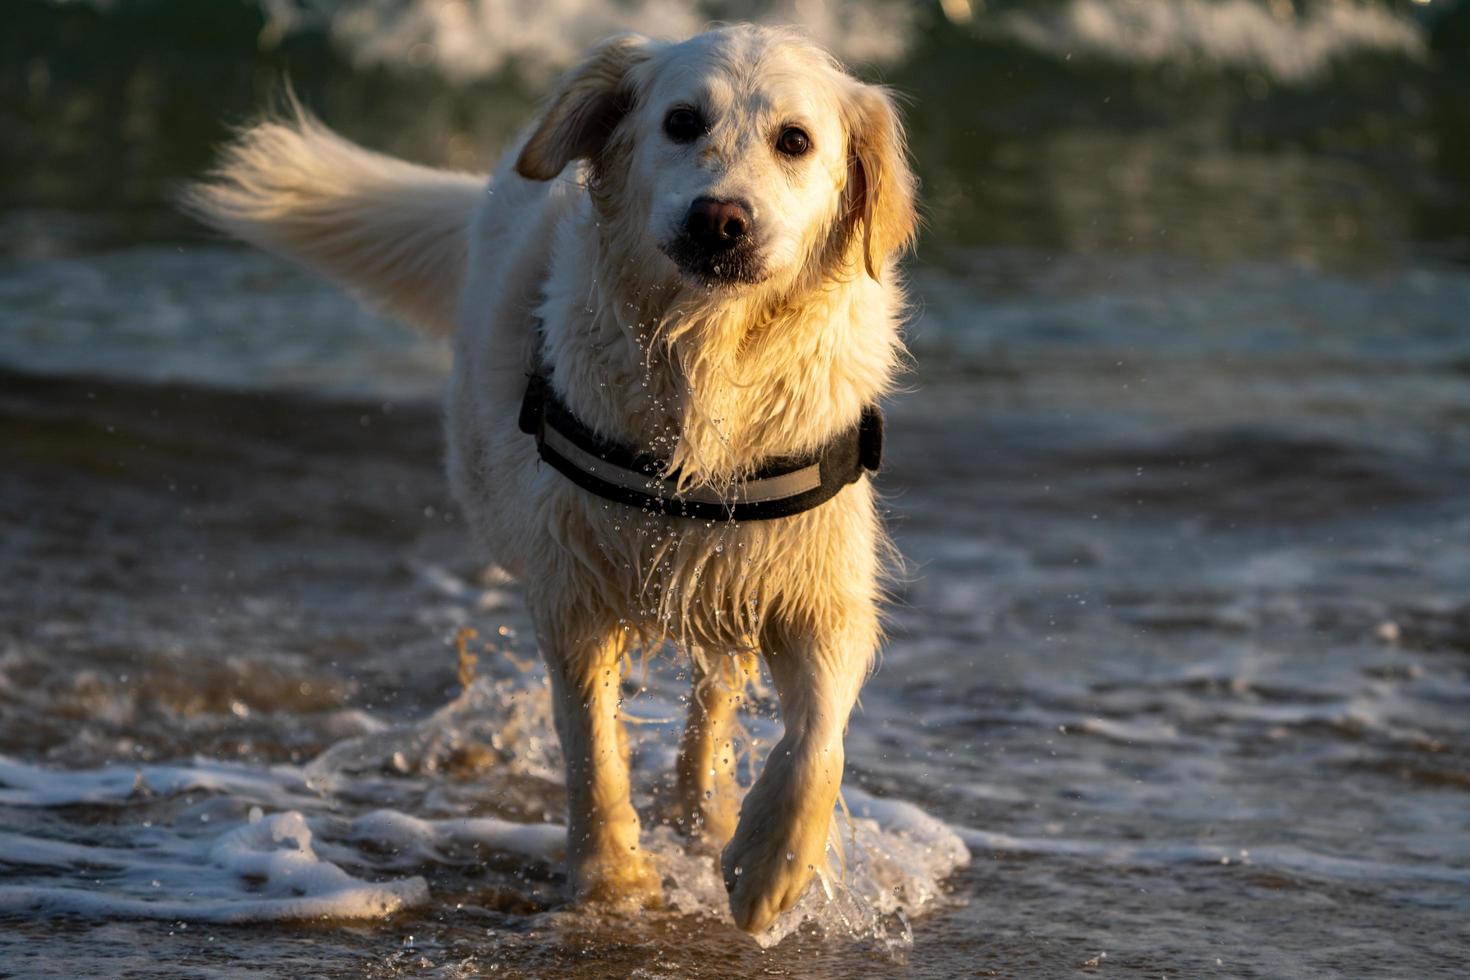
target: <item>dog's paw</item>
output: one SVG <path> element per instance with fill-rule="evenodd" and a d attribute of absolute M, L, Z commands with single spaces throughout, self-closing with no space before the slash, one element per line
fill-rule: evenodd
<path fill-rule="evenodd" d="M 792 908 L 806 891 L 819 864 L 824 861 L 831 813 L 831 802 L 824 807 L 816 800 L 747 800 L 740 824 L 722 856 L 721 867 L 735 924 L 746 933 L 757 934 L 769 928 L 779 914 Z M 778 792 L 769 795 L 780 797 L 787 794 Z"/>
<path fill-rule="evenodd" d="M 626 854 L 606 855 L 588 858 L 574 864 L 569 870 L 569 881 L 572 900 L 577 904 L 637 907 L 647 909 L 662 908 L 662 885 L 661 878 L 642 851 L 632 851 Z"/>

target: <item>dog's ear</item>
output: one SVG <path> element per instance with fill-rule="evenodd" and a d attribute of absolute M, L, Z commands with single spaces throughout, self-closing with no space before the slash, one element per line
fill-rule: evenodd
<path fill-rule="evenodd" d="M 850 165 L 848 209 L 851 220 L 862 224 L 864 264 L 868 275 L 877 281 L 888 258 L 912 244 L 917 230 L 916 179 L 909 164 L 906 141 L 892 95 L 883 87 L 859 84 L 848 102 L 847 117 L 850 151 Z"/>
<path fill-rule="evenodd" d="M 629 108 L 630 98 L 626 85 L 629 69 L 650 57 L 652 41 L 639 35 L 627 34 L 611 38 L 595 47 L 587 59 L 564 76 L 548 107 L 516 161 L 515 171 L 524 178 L 541 181 L 553 179 L 573 160 L 594 158 L 602 149 L 615 126 Z"/>

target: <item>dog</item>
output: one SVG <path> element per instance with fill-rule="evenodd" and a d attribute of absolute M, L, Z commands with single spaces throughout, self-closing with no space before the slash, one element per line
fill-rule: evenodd
<path fill-rule="evenodd" d="M 674 785 L 675 824 L 717 851 L 735 925 L 756 934 L 798 901 L 823 861 L 844 765 L 845 726 L 880 646 L 880 603 L 891 552 L 867 470 L 826 478 L 831 458 L 870 454 L 872 408 L 892 387 L 903 356 L 899 330 L 906 306 L 895 261 L 916 236 L 916 185 L 895 100 L 885 88 L 858 81 L 818 46 L 791 30 L 734 24 L 674 44 L 631 35 L 610 38 L 564 75 L 546 105 L 490 177 L 436 171 L 373 153 L 336 136 L 297 106 L 238 134 L 213 174 L 190 190 L 187 205 L 217 229 L 300 262 L 425 331 L 453 337 L 454 365 L 447 401 L 448 469 L 453 491 L 486 557 L 521 579 L 551 687 L 568 788 L 568 880 L 573 900 L 658 903 L 661 883 L 641 845 L 620 718 L 620 668 L 629 650 L 671 643 L 689 657 L 694 687 Z M 740 804 L 731 735 L 738 706 L 763 657 L 778 696 L 784 732 Z M 808 497 L 787 503 L 801 473 Z M 635 459 L 614 466 L 620 446 Z"/>

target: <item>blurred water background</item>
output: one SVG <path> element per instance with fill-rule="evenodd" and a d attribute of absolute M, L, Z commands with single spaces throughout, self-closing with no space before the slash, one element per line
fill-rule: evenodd
<path fill-rule="evenodd" d="M 1470 3 L 1202 0 L 664 2 L 643 0 L 6 0 L 0 60 L 0 976 L 1030 976 L 1459 977 L 1470 946 Z M 684 682 L 670 659 L 628 679 L 639 795 L 671 907 L 645 916 L 588 915 L 563 906 L 556 847 L 563 793 L 539 670 L 514 585 L 484 573 L 462 536 L 443 481 L 437 399 L 448 354 L 274 259 L 213 239 L 170 207 L 180 183 L 208 167 L 212 146 L 278 96 L 284 76 L 323 120 L 365 144 L 430 164 L 487 169 L 560 69 L 613 29 L 685 34 L 712 18 L 800 22 L 862 71 L 903 91 L 928 220 L 912 274 L 914 372 L 891 410 L 891 463 L 882 476 L 897 540 L 911 562 L 884 661 L 850 727 L 846 869 L 813 893 L 767 949 L 729 928 L 711 869 L 652 819 Z M 750 723 L 755 756 L 771 741 L 770 703 Z"/>

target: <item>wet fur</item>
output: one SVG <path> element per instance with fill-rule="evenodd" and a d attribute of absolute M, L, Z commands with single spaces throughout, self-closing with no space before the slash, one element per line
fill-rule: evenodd
<path fill-rule="evenodd" d="M 541 462 L 515 423 L 527 373 L 547 367 L 560 398 L 594 430 L 667 454 L 686 483 L 727 485 L 775 455 L 812 450 L 852 424 L 863 408 L 889 390 L 899 362 L 902 295 L 890 261 L 914 235 L 913 185 L 898 119 L 886 92 L 848 77 L 826 54 L 793 33 L 742 26 L 722 29 L 674 46 L 626 36 L 605 43 L 573 70 L 488 183 L 413 167 L 355 148 L 301 114 L 243 133 L 213 180 L 192 192 L 194 209 L 224 230 L 304 262 L 431 331 L 455 322 L 455 365 L 448 403 L 450 481 L 487 556 L 522 578 L 553 688 L 569 794 L 569 878 L 578 898 L 656 902 L 661 884 L 640 849 L 620 726 L 620 661 L 631 646 L 671 640 L 692 657 L 696 690 L 679 763 L 678 823 L 723 848 L 722 867 L 737 925 L 758 932 L 797 900 L 824 859 L 829 821 L 841 777 L 844 727 L 879 644 L 880 579 L 888 546 L 867 479 L 822 506 L 791 518 L 732 525 L 656 517 L 590 495 Z M 747 195 L 772 231 L 759 283 L 708 284 L 680 273 L 659 242 L 658 189 L 707 180 L 717 191 Z M 732 718 L 759 652 L 780 695 L 785 733 L 738 811 L 729 749 Z M 724 100 L 727 115 L 696 161 L 656 145 L 661 92 L 701 84 Z M 804 171 L 770 159 L 756 132 L 795 92 L 816 120 L 823 152 Z"/>

